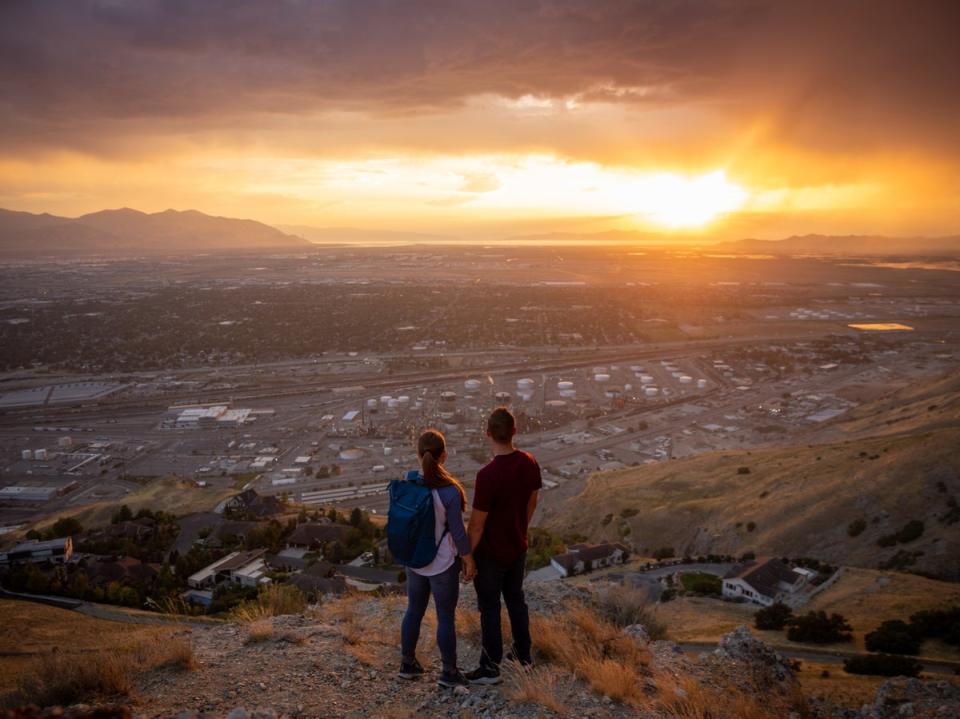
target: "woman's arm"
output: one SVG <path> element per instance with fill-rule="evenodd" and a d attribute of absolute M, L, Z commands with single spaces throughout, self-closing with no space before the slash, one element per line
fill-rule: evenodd
<path fill-rule="evenodd" d="M 460 493 L 454 488 L 444 489 L 441 495 L 442 502 L 446 511 L 448 529 L 460 556 L 464 557 L 470 555 L 472 551 L 464 524 Z"/>

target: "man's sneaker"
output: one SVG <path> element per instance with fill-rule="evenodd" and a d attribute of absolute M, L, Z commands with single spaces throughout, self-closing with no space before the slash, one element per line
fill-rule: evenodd
<path fill-rule="evenodd" d="M 501 683 L 502 679 L 498 669 L 482 665 L 473 671 L 467 673 L 466 677 L 471 684 L 486 685 L 492 685 Z"/>
<path fill-rule="evenodd" d="M 451 688 L 455 688 L 459 686 L 468 686 L 469 682 L 462 672 L 459 669 L 452 672 L 444 671 L 438 680 L 438 685 L 442 687 Z"/>
<path fill-rule="evenodd" d="M 425 670 L 424 669 L 415 657 L 412 661 L 402 660 L 398 676 L 404 679 L 412 680 L 417 678 L 424 674 Z"/>

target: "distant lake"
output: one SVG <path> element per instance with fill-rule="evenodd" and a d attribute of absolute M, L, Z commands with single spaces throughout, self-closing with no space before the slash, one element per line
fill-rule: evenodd
<path fill-rule="evenodd" d="M 853 323 L 848 325 L 851 328 L 867 331 L 913 331 L 914 328 L 908 325 L 897 323 Z"/>

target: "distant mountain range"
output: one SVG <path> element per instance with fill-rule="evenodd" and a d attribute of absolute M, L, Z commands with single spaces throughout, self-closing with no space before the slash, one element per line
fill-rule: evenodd
<path fill-rule="evenodd" d="M 454 236 L 401 231 L 373 230 L 345 227 L 270 226 L 256 221 L 211 216 L 195 210 L 169 210 L 150 214 L 127 208 L 97 212 L 73 218 L 0 209 L 0 257 L 71 256 L 99 254 L 175 254 L 254 250 L 303 250 L 317 243 L 368 245 L 459 244 L 462 240 Z M 907 237 L 806 235 L 777 240 L 744 239 L 700 246 L 712 250 L 742 254 L 887 256 L 960 256 L 960 235 L 941 237 Z M 667 248 L 675 243 L 669 235 L 615 230 L 595 233 L 556 232 L 508 237 L 504 242 L 519 245 L 629 245 Z"/>
<path fill-rule="evenodd" d="M 844 236 L 811 234 L 775 240 L 746 239 L 699 245 L 701 249 L 717 250 L 739 254 L 876 256 L 960 256 L 960 235 L 937 237 L 892 237 L 873 235 L 848 235 Z M 630 244 L 648 247 L 675 247 L 676 241 L 668 235 L 633 231 L 611 230 L 594 233 L 556 232 L 516 236 L 509 239 L 519 245 L 579 244 L 616 245 Z M 682 247 L 689 248 L 689 242 Z"/>
<path fill-rule="evenodd" d="M 802 254 L 825 255 L 864 255 L 868 256 L 941 255 L 960 256 L 960 235 L 936 237 L 892 237 L 868 235 L 852 235 L 840 236 L 811 234 L 802 236 L 793 236 L 780 240 L 747 239 L 720 243 L 712 247 L 738 253 L 792 255 Z"/>
<path fill-rule="evenodd" d="M 264 249 L 302 249 L 311 245 L 307 240 L 255 221 L 211 216 L 194 210 L 181 211 L 169 210 L 150 214 L 127 208 L 92 213 L 76 218 L 61 217 L 48 214 L 34 214 L 0 209 L 0 256 L 69 256 L 99 254 L 201 253 L 215 251 Z"/>

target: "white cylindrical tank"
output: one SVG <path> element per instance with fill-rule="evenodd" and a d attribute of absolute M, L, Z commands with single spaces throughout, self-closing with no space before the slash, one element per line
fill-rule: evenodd
<path fill-rule="evenodd" d="M 648 374 L 641 374 L 639 377 L 641 384 L 647 385 L 648 384 L 652 384 L 654 380 L 653 376 Z"/>
<path fill-rule="evenodd" d="M 405 405 L 410 403 L 410 397 L 406 395 L 401 395 L 396 398 L 400 405 Z"/>
<path fill-rule="evenodd" d="M 521 391 L 517 393 L 519 397 L 522 401 L 527 402 L 531 400 L 533 396 L 533 393 L 529 391 Z"/>
<path fill-rule="evenodd" d="M 378 406 L 378 402 L 377 399 L 368 399 L 366 402 L 366 407 L 370 410 L 376 410 Z"/>
<path fill-rule="evenodd" d="M 564 398 L 572 398 L 576 397 L 576 390 L 572 388 L 568 389 L 563 389 L 559 390 L 559 395 Z"/>
<path fill-rule="evenodd" d="M 574 388 L 574 383 L 571 381 L 562 381 L 557 381 L 557 387 L 560 391 L 572 389 Z"/>
<path fill-rule="evenodd" d="M 632 384 L 628 383 L 624 385 L 624 391 L 631 391 L 633 388 Z"/>
<path fill-rule="evenodd" d="M 693 379 L 690 375 L 681 374 L 678 379 L 681 384 L 692 384 Z"/>
<path fill-rule="evenodd" d="M 648 386 L 644 390 L 645 396 L 650 397 L 655 397 L 659 391 L 657 387 Z"/>
<path fill-rule="evenodd" d="M 707 386 L 707 380 L 702 378 L 697 380 L 697 388 L 700 389 L 705 389 Z"/>
<path fill-rule="evenodd" d="M 34 451 L 34 459 L 42 461 L 48 459 L 48 454 L 46 449 L 38 449 Z"/>
<path fill-rule="evenodd" d="M 511 393 L 504 391 L 499 391 L 495 393 L 495 400 L 502 404 L 506 404 L 510 402 L 511 398 Z"/>
<path fill-rule="evenodd" d="M 545 404 L 548 408 L 555 409 L 561 409 L 567 406 L 566 401 L 558 399 L 548 400 Z"/>
<path fill-rule="evenodd" d="M 452 403 L 456 401 L 457 397 L 456 393 L 451 391 L 444 391 L 440 393 L 440 398 L 442 402 Z"/>
<path fill-rule="evenodd" d="M 388 401 L 387 405 L 389 409 L 394 410 L 398 409 L 400 405 L 400 402 L 398 398 L 392 398 Z"/>
<path fill-rule="evenodd" d="M 384 405 L 388 404 L 392 396 L 388 395 L 384 395 L 380 397 L 379 402 Z"/>
<path fill-rule="evenodd" d="M 340 451 L 339 454 L 339 458 L 344 461 L 352 461 L 357 460 L 363 457 L 364 451 L 359 448 L 348 448 Z"/>
<path fill-rule="evenodd" d="M 474 379 L 469 379 L 464 382 L 464 387 L 467 392 L 476 392 L 481 388 L 482 384 L 480 380 Z"/>
<path fill-rule="evenodd" d="M 610 379 L 610 375 L 606 373 L 594 373 L 594 381 L 598 383 L 607 383 Z"/>
<path fill-rule="evenodd" d="M 531 390 L 535 385 L 535 381 L 530 378 L 521 378 L 516 381 L 518 389 L 523 390 Z"/>

